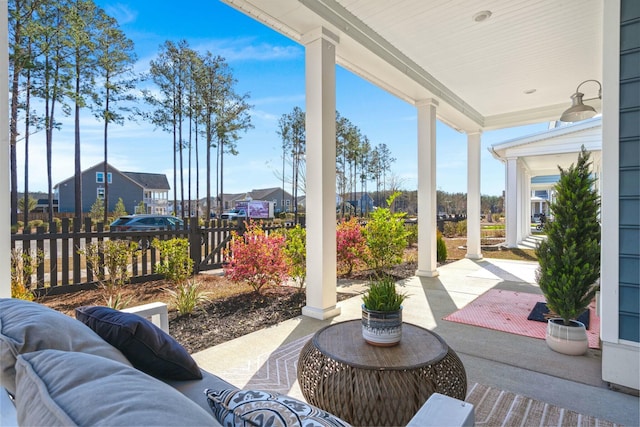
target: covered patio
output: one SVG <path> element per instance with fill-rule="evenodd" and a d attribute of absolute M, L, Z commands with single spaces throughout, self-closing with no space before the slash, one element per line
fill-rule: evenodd
<path fill-rule="evenodd" d="M 594 176 L 600 191 L 602 163 L 602 117 L 591 119 L 565 126 L 556 127 L 543 132 L 518 138 L 493 145 L 490 150 L 494 157 L 505 164 L 506 178 L 505 191 L 506 217 L 506 247 L 515 248 L 531 235 L 531 200 L 532 190 L 536 187 L 548 189 L 553 187 L 554 182 L 543 178 L 555 179 L 559 176 L 558 166 L 566 169 L 575 163 L 582 146 L 590 153 Z M 547 184 L 535 184 L 536 178 Z"/>
<path fill-rule="evenodd" d="M 467 146 L 459 148 L 467 157 L 467 259 L 482 260 L 480 241 L 480 146 L 483 131 L 557 120 L 570 105 L 569 99 L 582 99 L 602 115 L 602 234 L 602 298 L 603 380 L 635 389 L 640 389 L 640 246 L 640 224 L 637 213 L 640 202 L 640 162 L 638 158 L 640 102 L 638 98 L 638 32 L 640 9 L 634 0 L 592 1 L 539 2 L 463 1 L 452 2 L 408 0 L 399 3 L 380 0 L 223 0 L 224 2 L 304 46 L 306 55 L 307 205 L 307 235 L 310 242 L 307 258 L 307 303 L 302 314 L 324 320 L 341 313 L 336 303 L 335 170 L 336 64 L 343 67 L 416 107 L 417 124 L 416 159 L 418 166 L 418 265 L 416 276 L 427 279 L 439 276 L 436 260 L 436 143 L 436 119 L 467 135 Z M 525 233 L 518 230 L 515 212 L 508 212 L 513 243 Z M 512 167 L 507 182 L 516 183 L 517 168 Z M 507 206 L 517 206 L 517 200 L 507 200 Z M 629 296 L 622 301 L 620 291 Z"/>
<path fill-rule="evenodd" d="M 624 212 L 638 212 L 640 164 L 631 154 L 638 153 L 638 99 L 622 95 L 637 93 L 637 69 L 621 59 L 621 52 L 638 48 L 638 40 L 625 42 L 622 28 L 627 24 L 639 26 L 640 11 L 635 0 L 603 0 L 538 1 L 471 1 L 406 0 L 399 3 L 380 0 L 222 0 L 233 7 L 306 46 L 307 185 L 306 189 L 308 252 L 306 317 L 284 323 L 281 328 L 291 328 L 278 340 L 270 335 L 276 328 L 261 331 L 239 345 L 234 341 L 195 356 L 202 365 L 224 376 L 217 367 L 223 358 L 246 364 L 248 359 L 234 356 L 258 348 L 262 353 L 291 339 L 303 337 L 328 322 L 353 318 L 359 298 L 337 304 L 335 192 L 335 69 L 338 64 L 415 106 L 418 120 L 416 155 L 418 166 L 418 270 L 406 285 L 416 297 L 409 300 L 406 320 L 435 330 L 464 355 L 471 380 L 528 395 L 604 419 L 625 415 L 620 423 L 637 424 L 637 398 L 607 390 L 607 383 L 638 389 L 640 380 L 638 324 L 639 273 L 638 218 Z M 603 351 L 578 358 L 555 355 L 538 340 L 445 324 L 440 317 L 458 309 L 489 288 L 503 283 L 507 288 L 535 293 L 535 286 L 528 281 L 484 281 L 472 273 L 486 270 L 480 246 L 480 145 L 483 131 L 554 120 L 570 105 L 569 97 L 580 82 L 594 78 L 603 84 L 603 99 L 589 101 L 602 115 L 602 231 L 607 237 L 602 246 L 602 292 L 601 323 Z M 436 119 L 467 135 L 467 146 L 459 148 L 467 157 L 468 228 L 467 259 L 448 267 L 436 267 Z M 8 100 L 7 53 L 7 1 L 3 2 L 0 26 L 1 68 L 0 99 Z M 0 211 L 0 232 L 5 242 L 0 247 L 0 275 L 9 278 L 9 210 Z M 8 165 L 8 102 L 0 103 L 2 127 L 0 163 Z M 0 199 L 9 205 L 9 167 L 4 167 L 0 182 Z M 9 280 L 0 285 L 0 296 L 10 296 Z"/>
<path fill-rule="evenodd" d="M 535 294 L 543 298 L 533 276 L 538 263 L 488 258 L 480 261 L 466 259 L 440 266 L 440 276 L 433 278 L 414 277 L 400 282 L 399 286 L 411 296 L 404 303 L 403 320 L 426 328 L 440 335 L 462 360 L 467 374 L 467 401 L 475 404 L 475 425 L 590 425 L 611 426 L 615 424 L 631 426 L 640 423 L 638 397 L 610 390 L 601 378 L 600 350 L 590 349 L 585 356 L 575 357 L 558 354 L 549 349 L 544 340 L 445 320 L 446 316 L 469 305 L 473 301 L 488 292 Z M 296 371 L 300 349 L 314 333 L 328 324 L 361 318 L 361 298 L 358 293 L 365 289 L 361 284 L 339 280 L 337 290 L 355 295 L 338 303 L 341 314 L 331 319 L 320 320 L 302 316 L 193 354 L 198 364 L 240 387 L 251 389 L 267 389 L 304 399 L 299 387 Z M 525 318 L 512 320 L 533 324 Z"/>

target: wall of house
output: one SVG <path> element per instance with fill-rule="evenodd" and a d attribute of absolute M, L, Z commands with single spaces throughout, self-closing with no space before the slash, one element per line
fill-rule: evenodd
<path fill-rule="evenodd" d="M 636 390 L 640 389 L 640 278 L 640 62 L 640 3 L 635 0 L 611 0 L 604 9 L 603 47 L 603 123 L 602 214 L 602 256 L 600 289 L 601 301 L 602 379 L 614 386 L 622 386 Z"/>
<path fill-rule="evenodd" d="M 619 224 L 620 234 L 620 301 L 619 328 L 620 339 L 636 342 L 640 342 L 640 184 L 640 8 L 640 3 L 636 0 L 623 0 L 621 5 L 620 50 L 620 166 L 619 180 L 620 184 L 620 220 Z"/>
<path fill-rule="evenodd" d="M 109 185 L 109 212 L 113 211 L 118 200 L 118 198 L 122 198 L 128 213 L 133 213 L 135 207 L 143 198 L 143 188 L 115 169 L 109 168 L 107 173 L 111 173 L 112 181 Z M 98 195 L 98 188 L 104 188 L 105 184 L 96 182 L 96 172 L 103 172 L 103 165 L 96 165 L 95 167 L 85 170 L 82 176 L 82 209 L 85 214 L 90 212 L 92 206 L 95 202 Z M 75 191 L 74 180 L 70 179 L 61 183 L 58 188 L 59 200 L 59 212 L 74 212 L 75 208 L 75 202 L 74 195 Z"/>

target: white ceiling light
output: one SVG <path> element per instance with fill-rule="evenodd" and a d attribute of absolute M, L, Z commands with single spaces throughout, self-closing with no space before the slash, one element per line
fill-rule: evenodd
<path fill-rule="evenodd" d="M 491 17 L 492 13 L 491 11 L 487 10 L 483 11 L 481 11 L 473 15 L 473 20 L 476 22 L 482 22 L 486 20 Z"/>

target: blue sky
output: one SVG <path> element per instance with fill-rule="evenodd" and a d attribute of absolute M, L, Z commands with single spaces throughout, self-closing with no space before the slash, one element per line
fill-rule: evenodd
<path fill-rule="evenodd" d="M 282 182 L 277 177 L 281 168 L 281 142 L 277 134 L 277 120 L 296 106 L 305 109 L 304 72 L 304 48 L 300 45 L 218 1 L 190 1 L 188 7 L 169 0 L 133 0 L 125 1 L 95 0 L 97 4 L 118 20 L 123 31 L 135 43 L 138 60 L 136 71 L 147 71 L 151 60 L 165 41 L 187 40 L 191 48 L 202 52 L 209 51 L 226 59 L 238 81 L 236 88 L 239 93 L 249 93 L 253 127 L 238 142 L 238 156 L 225 156 L 224 193 L 240 193 L 257 188 L 280 187 Z M 337 67 L 337 110 L 359 128 L 374 146 L 381 143 L 387 144 L 396 160 L 391 170 L 405 190 L 416 190 L 417 174 L 417 125 L 415 108 L 344 69 Z M 109 163 L 121 171 L 164 173 L 173 182 L 172 135 L 143 122 L 110 127 Z M 437 188 L 449 192 L 466 192 L 466 136 L 438 122 L 437 131 Z M 504 165 L 492 157 L 487 148 L 495 143 L 545 130 L 547 123 L 518 128 L 487 132 L 482 135 L 482 194 L 500 195 L 504 188 Z M 58 114 L 64 128 L 55 134 L 53 142 L 53 184 L 60 182 L 73 174 L 73 119 Z M 83 114 L 81 129 L 82 170 L 102 161 L 102 125 L 86 110 Z M 47 191 L 43 135 L 31 137 L 29 191 Z M 19 189 L 23 188 L 23 154 L 19 148 Z M 205 182 L 200 182 L 200 198 L 205 196 Z M 204 167 L 199 174 L 204 177 Z"/>

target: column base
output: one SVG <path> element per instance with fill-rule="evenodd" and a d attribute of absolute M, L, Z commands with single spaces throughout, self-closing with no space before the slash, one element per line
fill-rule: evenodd
<path fill-rule="evenodd" d="M 335 306 L 324 309 L 313 307 L 307 305 L 302 308 L 302 315 L 316 319 L 323 320 L 337 316 L 341 313 L 341 309 Z"/>
<path fill-rule="evenodd" d="M 483 257 L 482 253 L 476 254 L 471 254 L 467 253 L 465 256 L 466 259 L 475 260 L 482 260 L 483 258 Z"/>
<path fill-rule="evenodd" d="M 415 275 L 421 277 L 435 277 L 439 276 L 439 272 L 436 268 L 436 270 L 416 270 Z"/>

